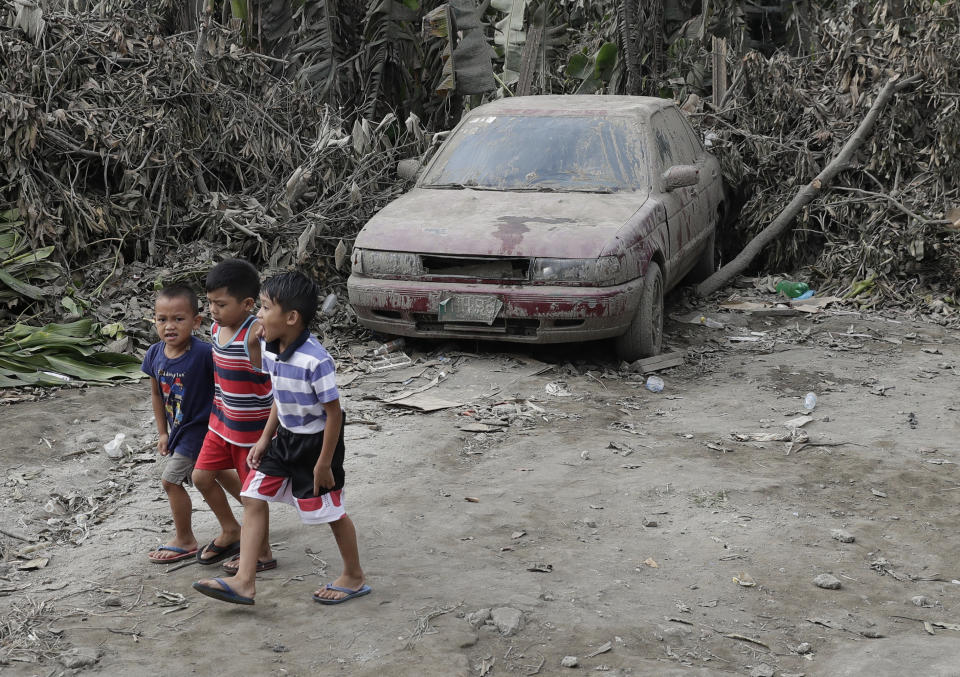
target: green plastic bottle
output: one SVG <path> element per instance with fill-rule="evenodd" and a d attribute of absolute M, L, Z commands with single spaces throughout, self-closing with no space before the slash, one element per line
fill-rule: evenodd
<path fill-rule="evenodd" d="M 791 299 L 796 298 L 808 291 L 809 287 L 807 283 L 801 282 L 795 282 L 784 280 L 777 283 L 776 287 L 776 291 L 783 294 Z"/>

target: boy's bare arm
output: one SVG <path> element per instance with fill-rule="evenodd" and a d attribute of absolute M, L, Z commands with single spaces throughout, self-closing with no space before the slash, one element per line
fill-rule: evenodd
<path fill-rule="evenodd" d="M 278 412 L 276 402 L 274 401 L 266 424 L 262 433 L 256 444 L 251 448 L 247 458 L 247 463 L 251 468 L 255 469 L 259 466 L 260 460 L 268 448 L 273 437 L 279 425 Z"/>
<path fill-rule="evenodd" d="M 262 325 L 258 320 L 251 323 L 246 339 L 247 343 L 247 349 L 250 359 L 251 365 L 259 371 L 263 371 L 261 347 L 259 342 L 262 335 Z"/>
<path fill-rule="evenodd" d="M 152 403 L 154 415 L 159 437 L 158 444 L 158 452 L 164 456 L 168 454 L 167 444 L 169 440 L 166 415 L 165 409 L 158 382 L 155 378 L 151 377 L 151 385 Z"/>
<path fill-rule="evenodd" d="M 314 495 L 319 495 L 321 487 L 328 489 L 334 488 L 336 482 L 331 469 L 333 457 L 339 440 L 343 417 L 339 399 L 334 400 L 323 404 L 326 415 L 323 443 L 320 456 L 314 468 Z"/>

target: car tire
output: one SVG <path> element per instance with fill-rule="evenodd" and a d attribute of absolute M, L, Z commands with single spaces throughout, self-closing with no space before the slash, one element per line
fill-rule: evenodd
<path fill-rule="evenodd" d="M 712 275 L 716 271 L 715 264 L 715 250 L 716 230 L 714 229 L 707 240 L 706 244 L 696 263 L 689 273 L 688 278 L 689 282 L 694 283 L 702 282 Z"/>
<path fill-rule="evenodd" d="M 616 350 L 620 359 L 630 362 L 640 358 L 651 357 L 659 354 L 662 342 L 663 322 L 663 277 L 659 264 L 652 260 L 643 279 L 643 287 L 640 293 L 640 301 L 634 317 L 625 333 L 616 339 Z"/>

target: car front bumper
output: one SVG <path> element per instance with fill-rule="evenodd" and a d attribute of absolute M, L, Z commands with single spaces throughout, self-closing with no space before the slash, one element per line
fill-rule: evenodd
<path fill-rule="evenodd" d="M 578 287 L 519 285 L 501 285 L 378 279 L 352 273 L 348 281 L 349 301 L 363 326 L 386 334 L 430 338 L 473 338 L 532 343 L 558 343 L 608 338 L 622 334 L 633 318 L 642 282 L 636 281 L 609 287 Z M 502 305 L 492 321 L 445 320 L 440 317 L 440 302 L 449 297 L 466 298 L 472 295 L 498 298 Z"/>

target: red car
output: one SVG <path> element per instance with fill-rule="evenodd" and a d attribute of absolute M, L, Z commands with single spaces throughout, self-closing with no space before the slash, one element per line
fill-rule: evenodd
<path fill-rule="evenodd" d="M 696 132 L 673 101 L 649 97 L 607 96 L 535 96 L 504 98 L 474 109 L 462 120 L 423 169 L 411 191 L 387 205 L 365 225 L 356 238 L 348 284 L 349 300 L 363 326 L 388 334 L 432 338 L 470 338 L 536 343 L 571 342 L 615 337 L 618 355 L 626 361 L 657 354 L 661 348 L 664 293 L 690 273 L 703 278 L 714 270 L 714 233 L 724 211 L 722 183 L 718 161 L 706 152 Z"/>

